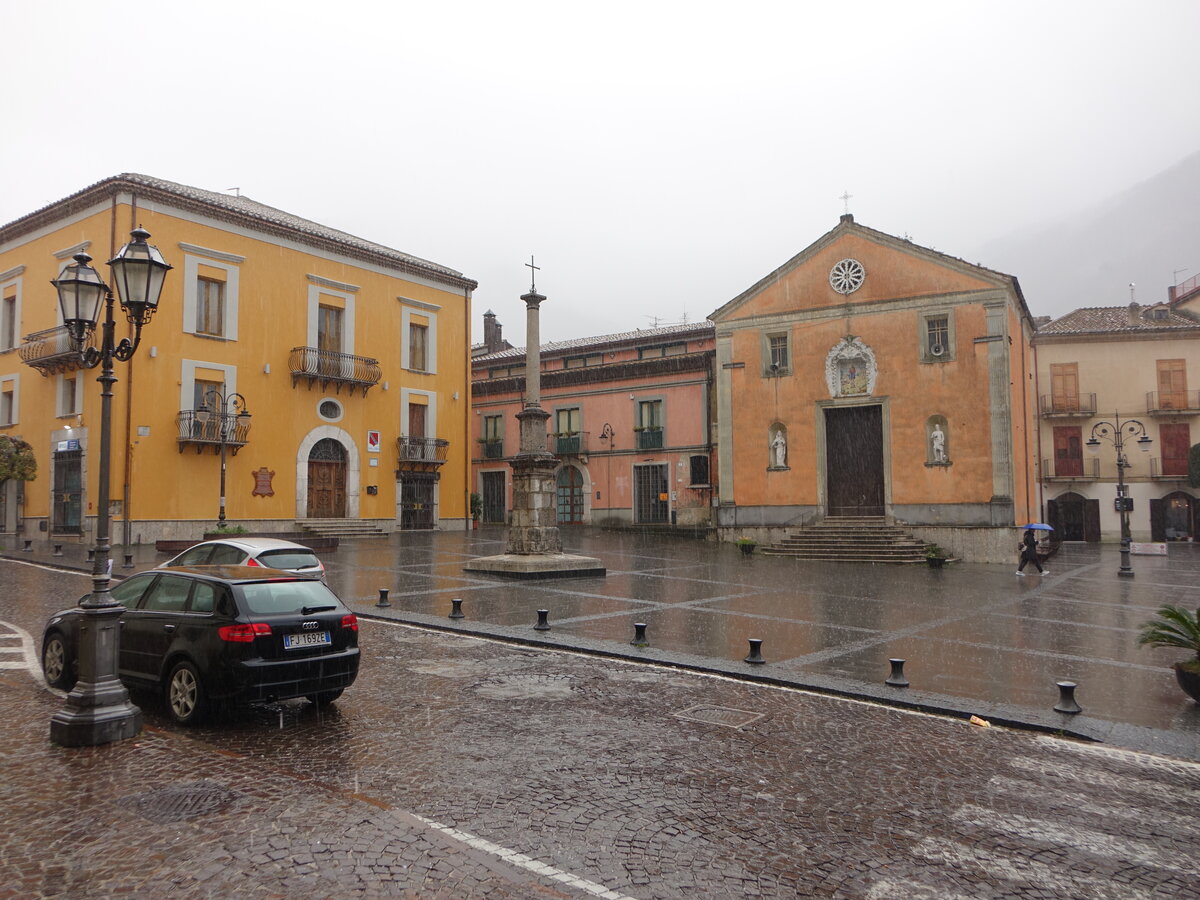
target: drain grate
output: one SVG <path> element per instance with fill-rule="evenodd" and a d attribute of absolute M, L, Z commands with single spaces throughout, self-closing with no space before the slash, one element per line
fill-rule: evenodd
<path fill-rule="evenodd" d="M 222 811 L 240 799 L 241 795 L 211 781 L 203 780 L 122 798 L 117 801 L 118 805 L 131 810 L 157 824 L 175 823 Z"/>
<path fill-rule="evenodd" d="M 697 704 L 682 711 L 674 713 L 675 717 L 706 724 L 720 725 L 737 729 L 742 728 L 764 717 L 765 714 L 707 704 Z"/>

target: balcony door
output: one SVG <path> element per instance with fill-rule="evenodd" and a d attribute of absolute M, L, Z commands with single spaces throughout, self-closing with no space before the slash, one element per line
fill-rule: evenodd
<path fill-rule="evenodd" d="M 344 518 L 346 514 L 346 488 L 347 472 L 346 451 L 338 441 L 326 438 L 317 442 L 310 452 L 308 464 L 308 480 L 307 509 L 309 518 Z"/>
<path fill-rule="evenodd" d="M 1055 461 L 1054 475 L 1060 477 L 1083 477 L 1083 464 L 1081 428 L 1077 426 L 1060 426 L 1053 428 Z"/>

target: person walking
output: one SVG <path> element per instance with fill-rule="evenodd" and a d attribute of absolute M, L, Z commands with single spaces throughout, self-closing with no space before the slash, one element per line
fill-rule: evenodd
<path fill-rule="evenodd" d="M 1048 570 L 1043 569 L 1038 559 L 1037 550 L 1037 540 L 1033 529 L 1027 529 L 1024 533 L 1020 550 L 1020 562 L 1015 574 L 1019 576 L 1026 575 L 1023 570 L 1027 563 L 1032 562 L 1037 569 L 1039 575 L 1049 575 Z"/>

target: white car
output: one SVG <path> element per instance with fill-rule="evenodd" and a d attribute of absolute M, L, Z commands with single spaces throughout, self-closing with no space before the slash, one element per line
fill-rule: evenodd
<path fill-rule="evenodd" d="M 272 568 L 298 574 L 325 579 L 325 568 L 312 549 L 300 544 L 281 539 L 261 537 L 230 537 L 198 543 L 155 568 L 188 566 L 235 565 Z"/>

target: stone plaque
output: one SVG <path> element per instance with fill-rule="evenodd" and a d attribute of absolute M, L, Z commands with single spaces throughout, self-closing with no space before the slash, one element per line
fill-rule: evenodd
<path fill-rule="evenodd" d="M 275 472 L 264 466 L 256 470 L 251 473 L 254 479 L 255 485 L 251 496 L 258 496 L 269 497 L 274 496 L 274 492 L 272 482 Z"/>

